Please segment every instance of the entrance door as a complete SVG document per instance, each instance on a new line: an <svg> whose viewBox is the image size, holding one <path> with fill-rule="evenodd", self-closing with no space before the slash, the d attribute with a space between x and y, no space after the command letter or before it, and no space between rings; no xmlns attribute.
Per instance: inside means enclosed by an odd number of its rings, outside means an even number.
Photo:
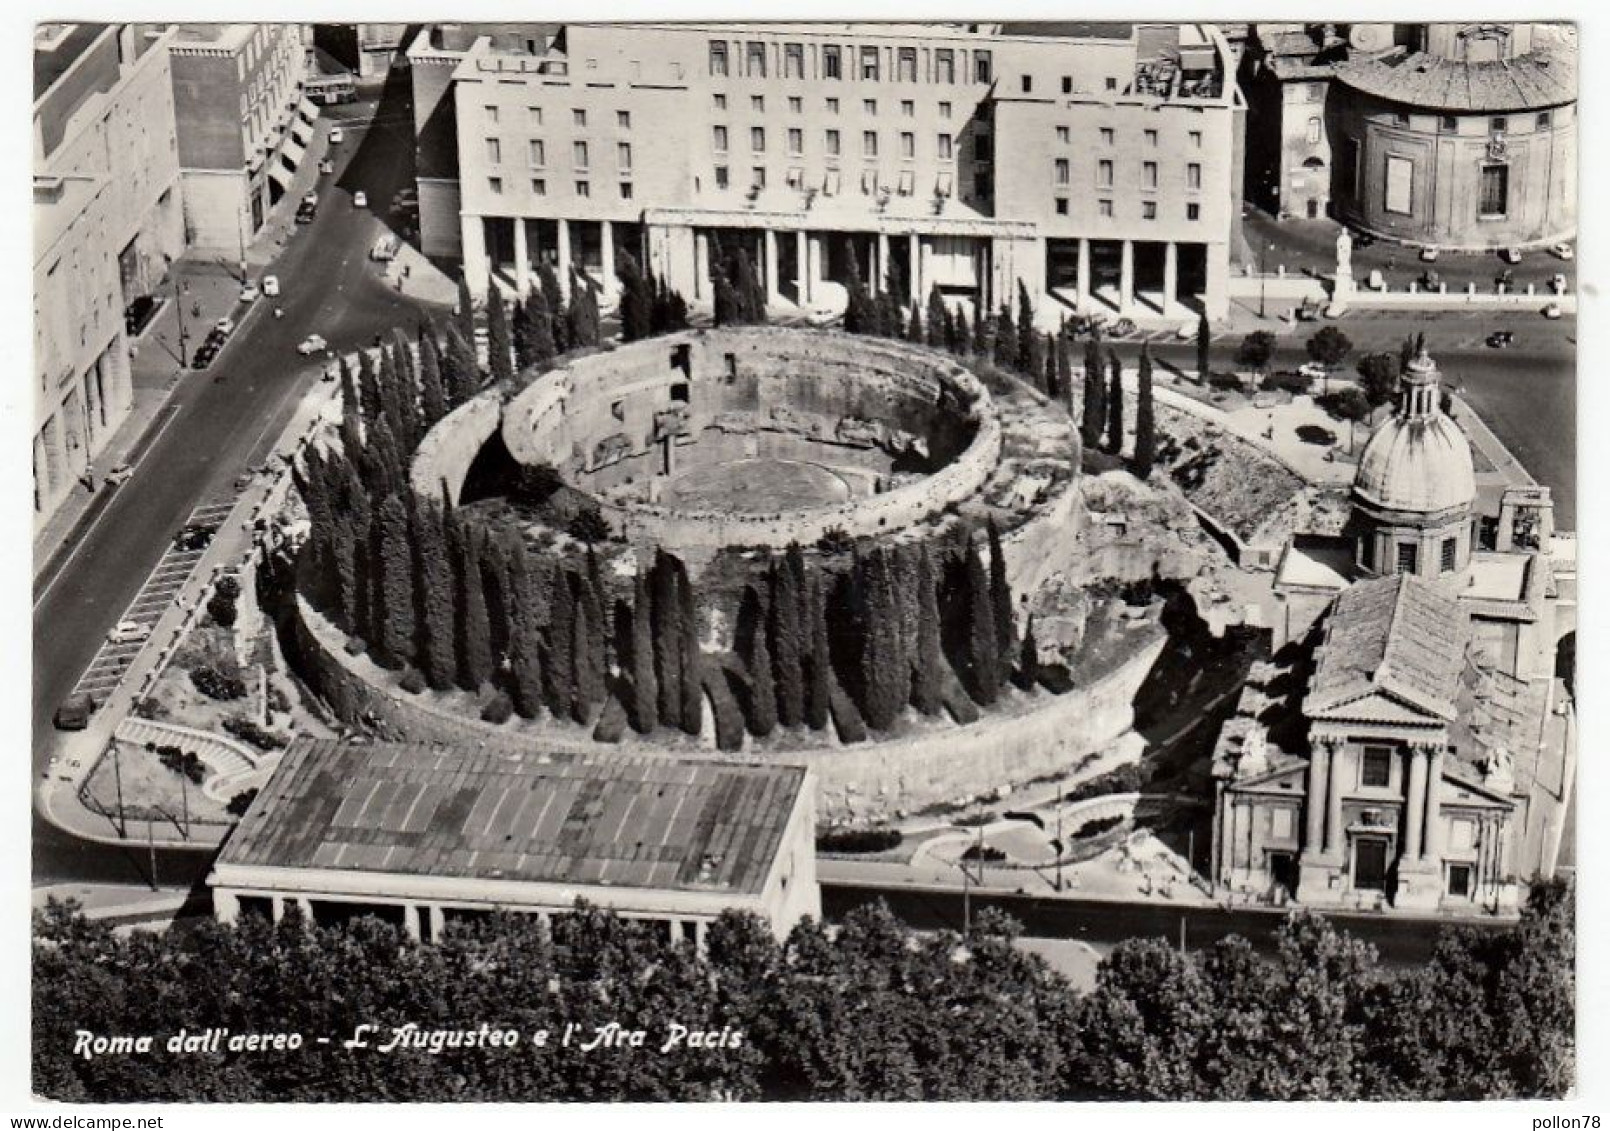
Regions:
<svg viewBox="0 0 1610 1131"><path fill-rule="evenodd" d="M1276 886L1283 889L1289 894L1295 894L1297 882L1297 874L1294 855L1290 852L1274 851L1269 853L1268 868L1271 879Z"/></svg>
<svg viewBox="0 0 1610 1131"><path fill-rule="evenodd" d="M1356 890L1384 891L1386 886L1388 859L1388 844L1386 839L1377 837L1361 837L1355 842L1353 886Z"/></svg>

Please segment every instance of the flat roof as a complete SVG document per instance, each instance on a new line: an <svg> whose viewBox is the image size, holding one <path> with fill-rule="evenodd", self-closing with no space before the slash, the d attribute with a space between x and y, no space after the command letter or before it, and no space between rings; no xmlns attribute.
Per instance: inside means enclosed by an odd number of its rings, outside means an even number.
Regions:
<svg viewBox="0 0 1610 1131"><path fill-rule="evenodd" d="M1482 553L1472 554L1467 587L1459 593L1463 597L1482 600L1520 602L1525 596L1529 557L1520 553Z"/></svg>
<svg viewBox="0 0 1610 1131"><path fill-rule="evenodd" d="M33 96L36 103L97 39L111 25L104 23L77 23L64 32L50 50L34 50ZM41 41L36 35L36 44Z"/></svg>
<svg viewBox="0 0 1610 1131"><path fill-rule="evenodd" d="M762 890L803 789L806 772L803 767L607 753L503 754L411 744L343 744L328 740L300 739L294 742L219 855L218 865L387 873L626 888L757 894Z"/></svg>
<svg viewBox="0 0 1610 1131"><path fill-rule="evenodd" d="M260 25L255 23L187 23L177 25L176 45L192 44L215 47L237 52L243 48Z"/></svg>

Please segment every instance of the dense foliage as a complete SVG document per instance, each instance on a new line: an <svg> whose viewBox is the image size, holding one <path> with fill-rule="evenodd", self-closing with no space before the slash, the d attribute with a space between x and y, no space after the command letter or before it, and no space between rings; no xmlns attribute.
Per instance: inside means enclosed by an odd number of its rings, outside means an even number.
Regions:
<svg viewBox="0 0 1610 1131"><path fill-rule="evenodd" d="M439 942L421 945L372 918L337 928L311 927L292 912L277 926L249 916L233 927L208 921L179 931L118 934L57 903L34 915L32 1081L37 1092L58 1100L369 1101L810 1099L814 1100L1245 1099L1458 1099L1561 1096L1574 1082L1574 904L1567 891L1542 891L1517 927L1445 929L1430 963L1402 971L1381 966L1372 950L1310 915L1291 916L1264 954L1237 937L1185 954L1160 938L1122 942L1101 965L1094 990L1083 996L1013 941L1013 924L987 911L967 941L949 932L914 934L880 906L858 910L832 928L807 920L779 943L759 920L731 913L709 928L705 953L590 907L541 922L512 915L451 924ZM241 1033L301 1033L300 1051L168 1053L167 1037L218 1027ZM481 1023L520 1031L517 1047L378 1048L408 1023L424 1031L476 1029ZM150 1052L92 1057L73 1056L79 1030L102 1036L155 1036ZM693 1030L742 1034L735 1047L661 1050L673 1021ZM579 1049L611 1022L647 1032L644 1047ZM373 1025L366 1048L344 1048L361 1023ZM548 1046L533 1048L532 1033L549 1030Z"/></svg>

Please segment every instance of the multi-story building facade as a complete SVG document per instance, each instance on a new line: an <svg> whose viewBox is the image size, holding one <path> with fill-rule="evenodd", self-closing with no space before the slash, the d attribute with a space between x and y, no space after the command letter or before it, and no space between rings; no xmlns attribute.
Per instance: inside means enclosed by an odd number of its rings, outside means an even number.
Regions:
<svg viewBox="0 0 1610 1131"><path fill-rule="evenodd" d="M133 399L123 312L136 299L153 293L185 245L168 49L173 31L150 25L51 24L36 30L34 129L35 422L34 426L35 521L46 522L126 416Z"/></svg>
<svg viewBox="0 0 1610 1131"><path fill-rule="evenodd" d="M187 234L192 245L200 250L242 255L272 208L287 187L311 139L316 109L301 96L309 62L301 25L288 23L180 25L170 50Z"/></svg>
<svg viewBox="0 0 1610 1131"><path fill-rule="evenodd" d="M612 291L615 250L630 248L693 303L709 303L715 257L743 248L759 266L770 301L815 306L822 283L845 281L852 269L875 290L891 282L915 297L937 285L948 297L991 307L1012 299L1020 282L1036 300L1048 293L1071 309L1109 306L1124 313L1174 315L1199 306L1215 317L1225 313L1228 252L1238 215L1242 105L1222 36L1198 25L1115 25L1018 31L924 25L568 25L554 39L481 36L450 60L460 251L472 287L491 277L522 290L541 261ZM415 44L416 115L422 113L420 62L441 52Z"/></svg>

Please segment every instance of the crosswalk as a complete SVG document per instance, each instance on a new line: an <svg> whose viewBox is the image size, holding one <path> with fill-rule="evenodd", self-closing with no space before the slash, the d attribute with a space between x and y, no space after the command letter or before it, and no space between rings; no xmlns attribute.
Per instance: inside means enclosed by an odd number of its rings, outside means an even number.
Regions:
<svg viewBox="0 0 1610 1131"><path fill-rule="evenodd" d="M151 631L189 579L205 553L205 548L186 550L170 545L153 568L139 591L116 622L134 622ZM107 699L149 641L145 640L125 643L104 642L74 687L73 695L90 695L97 707ZM184 525L220 525L233 509L235 499L212 499L193 508Z"/></svg>

